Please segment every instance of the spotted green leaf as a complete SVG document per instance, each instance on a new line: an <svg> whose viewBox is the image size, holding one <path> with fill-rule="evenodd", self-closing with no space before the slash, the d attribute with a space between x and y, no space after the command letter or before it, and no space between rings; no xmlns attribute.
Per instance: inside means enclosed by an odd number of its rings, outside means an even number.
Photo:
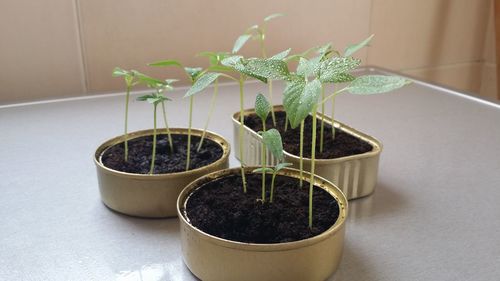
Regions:
<svg viewBox="0 0 500 281"><path fill-rule="evenodd" d="M274 128L267 131L263 132L262 131L262 136L264 144L265 144L267 149L271 152L274 157L280 161L283 161L283 149L281 136L279 132L275 129Z"/></svg>
<svg viewBox="0 0 500 281"><path fill-rule="evenodd" d="M259 77L263 77L267 79L278 80L287 80L289 75L289 71L287 65L284 61L277 59L265 59L255 58L243 62L244 69L247 75L251 76L255 78L260 79Z"/></svg>
<svg viewBox="0 0 500 281"><path fill-rule="evenodd" d="M237 53L251 37L252 36L248 34L244 34L240 36L239 36L235 42L232 51L232 53Z"/></svg>
<svg viewBox="0 0 500 281"><path fill-rule="evenodd" d="M367 75L356 78L347 88L347 91L352 94L365 95L384 93L400 88L412 82L411 81L402 77L396 76L374 75Z"/></svg>
<svg viewBox="0 0 500 281"><path fill-rule="evenodd" d="M269 114L271 110L271 105L268 101L265 96L260 93L256 96L255 105L255 111L258 117L259 116L261 120L266 120L266 119Z"/></svg>
<svg viewBox="0 0 500 281"><path fill-rule="evenodd" d="M357 59L350 57L333 57L329 59L321 62L319 69L319 77L322 83L333 82L347 82L351 77L345 74L353 70L360 65L361 61Z"/></svg>
<svg viewBox="0 0 500 281"><path fill-rule="evenodd" d="M188 91L185 95L184 97L188 97L201 92L201 91L207 87L212 83L221 75L223 75L221 73L211 72L207 72L198 78L193 85Z"/></svg>
<svg viewBox="0 0 500 281"><path fill-rule="evenodd" d="M302 76L309 77L315 75L318 71L321 62L322 56L318 56L309 60L305 58L300 58L299 63L297 67L296 73L299 75L304 75Z"/></svg>
<svg viewBox="0 0 500 281"><path fill-rule="evenodd" d="M360 49L366 46L371 40L374 36L374 34L373 34L361 42L357 44L350 45L347 47L346 48L344 52L344 56L347 57L351 56Z"/></svg>
<svg viewBox="0 0 500 281"><path fill-rule="evenodd" d="M291 48L288 49L277 54L271 57L270 59L282 60L286 58L290 52L291 50Z"/></svg>
<svg viewBox="0 0 500 281"><path fill-rule="evenodd" d="M292 128L296 128L309 114L318 101L321 91L321 82L317 79L310 82L301 81L297 81L290 83L287 87L284 92L284 99L283 103Z"/></svg>

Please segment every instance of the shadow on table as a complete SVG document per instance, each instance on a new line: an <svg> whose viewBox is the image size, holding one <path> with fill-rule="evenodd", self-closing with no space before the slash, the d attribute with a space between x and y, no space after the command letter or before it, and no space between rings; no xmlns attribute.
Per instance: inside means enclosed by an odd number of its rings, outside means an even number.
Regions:
<svg viewBox="0 0 500 281"><path fill-rule="evenodd" d="M407 202L407 199L403 197L401 192L398 192L397 187L385 182L381 182L376 186L374 194L361 198L349 201L349 209L348 220L354 222L360 219L390 214L390 213L397 212L404 208Z"/></svg>

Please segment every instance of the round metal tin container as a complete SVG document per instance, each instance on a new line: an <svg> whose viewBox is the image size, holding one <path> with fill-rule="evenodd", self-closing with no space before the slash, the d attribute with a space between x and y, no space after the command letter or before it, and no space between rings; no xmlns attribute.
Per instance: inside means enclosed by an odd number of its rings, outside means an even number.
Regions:
<svg viewBox="0 0 500 281"><path fill-rule="evenodd" d="M205 281L256 281L288 281L292 280L309 281L315 281L324 280L334 273L340 262L343 249L345 229L345 222L347 214L347 200L342 192L330 182L320 177L314 177L314 184L329 192L339 204L340 211L338 219L333 226L319 235L306 239L293 242L270 244L259 244L236 242L212 236L192 226L185 214L185 205L191 192L206 183L218 178L241 172L240 168L233 168L212 173L196 180L187 186L178 197L177 209L180 220L181 244L184 262L194 275ZM299 171L292 169L284 169L278 174L291 177L299 178ZM246 167L246 171L251 172L255 167ZM306 172L307 182L310 174Z"/></svg>
<svg viewBox="0 0 500 281"><path fill-rule="evenodd" d="M187 184L204 175L212 172L228 168L229 164L230 145L223 137L211 132L207 132L205 138L214 141L222 147L223 153L222 157L215 162L200 168L182 172L163 174L136 174L117 171L104 166L100 160L105 150L112 146L120 143L124 141L124 135L108 140L98 147L94 155L94 161L96 166L100 193L102 202L109 208L121 213L134 216L155 218L168 217L173 217L177 215L176 206L177 197L181 191ZM153 129L128 133L129 140L139 137L152 135ZM171 134L187 134L187 128L170 128ZM193 129L191 131L193 136L201 136L203 130ZM157 130L157 134L166 134L166 129Z"/></svg>
<svg viewBox="0 0 500 281"><path fill-rule="evenodd" d="M337 121L333 122L330 117L324 116L325 123L332 125L338 130L345 132L370 144L373 148L371 151L361 154L331 159L316 159L316 174L332 182L342 190L349 200L367 196L374 192L378 176L378 166L382 145L378 140L371 136L365 134L342 123ZM262 137L251 129L245 126L244 131L243 142L244 152L243 159L239 159L239 111L232 115L233 125L235 154L238 160L249 166L255 165L259 165L261 161L261 155ZM299 157L295 155L285 152L285 158L286 162L294 163L294 168L299 168ZM271 153L267 152L268 165L275 165L276 161ZM304 170L310 170L310 158L303 158ZM274 106L274 111L283 111L283 105ZM255 113L254 109L248 109L244 111L244 115ZM322 118L321 113L317 113L318 119Z"/></svg>

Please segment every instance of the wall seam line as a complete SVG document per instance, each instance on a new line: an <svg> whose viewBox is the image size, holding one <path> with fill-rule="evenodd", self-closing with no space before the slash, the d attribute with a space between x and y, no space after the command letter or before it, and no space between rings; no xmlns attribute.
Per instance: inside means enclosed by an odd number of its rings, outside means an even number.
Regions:
<svg viewBox="0 0 500 281"><path fill-rule="evenodd" d="M84 89L84 94L87 95L89 94L89 76L87 63L86 56L86 50L84 42L83 28L81 11L80 2L79 0L74 0L74 4L77 23L78 41L79 50L80 54L80 59L83 70L82 73L82 77Z"/></svg>

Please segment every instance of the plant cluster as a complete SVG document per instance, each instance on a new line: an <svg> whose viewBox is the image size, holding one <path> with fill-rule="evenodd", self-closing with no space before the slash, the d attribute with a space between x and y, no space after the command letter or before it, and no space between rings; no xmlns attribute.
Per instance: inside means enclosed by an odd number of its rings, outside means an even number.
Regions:
<svg viewBox="0 0 500 281"><path fill-rule="evenodd" d="M240 99L239 156L241 163L242 190L246 193L247 189L244 167L244 148L242 143L244 128L244 83L249 78L254 78L268 84L269 100L262 94L257 95L255 106L256 113L262 121L263 129L260 133L263 139L262 158L262 166L254 171L262 174L262 203L273 203L274 179L278 171L290 165L284 162L281 136L276 129L266 130L265 122L270 112L274 124L276 124L272 103L272 81L277 80L287 84L283 94L283 103L286 114L285 131L289 124L292 129L300 126L300 183L302 187L303 171L303 147L304 121L308 115L312 116L311 175L309 189L309 226L312 227L312 200L315 165L317 130L317 111L320 106L322 114L320 127L319 150L323 151L325 104L328 100L332 100L332 121L335 97L342 93L365 95L383 93L399 88L409 83L406 79L396 76L374 75L354 76L351 72L360 65L361 61L351 56L357 51L367 45L373 37L373 35L359 43L348 46L343 53L333 49L331 44L311 48L303 53L290 55L290 48L268 58L265 46L267 24L270 20L284 16L280 14L274 14L265 18L263 24L251 26L235 42L231 53L223 52L203 52L198 55L208 57L210 64L208 68L189 68L174 60L166 60L149 64L153 66L171 66L182 67L192 84L184 97L189 98L188 137L186 170L189 169L192 115L194 97L210 85L214 83L214 91L207 121L198 149L202 144L218 91L218 80L222 77L238 82ZM166 126L168 131L164 101L168 100L163 94L165 90L171 89L172 80L159 80L142 75L135 71L124 71L117 69L114 74L125 78L127 88L125 122L125 136L127 132L128 98L131 87L142 81L155 90L155 93L138 98L153 103L154 115L154 127L156 132L156 106L161 103ZM246 58L237 53L251 37L259 42L261 57ZM272 173L270 199L266 198L265 173ZM266 150L269 150L278 161L275 167L267 167ZM327 84L342 84L342 87L326 96L325 90ZM290 62L298 62L296 69L292 72L289 68ZM150 174L153 172L155 148L153 152ZM332 131L332 137L336 136Z"/></svg>

